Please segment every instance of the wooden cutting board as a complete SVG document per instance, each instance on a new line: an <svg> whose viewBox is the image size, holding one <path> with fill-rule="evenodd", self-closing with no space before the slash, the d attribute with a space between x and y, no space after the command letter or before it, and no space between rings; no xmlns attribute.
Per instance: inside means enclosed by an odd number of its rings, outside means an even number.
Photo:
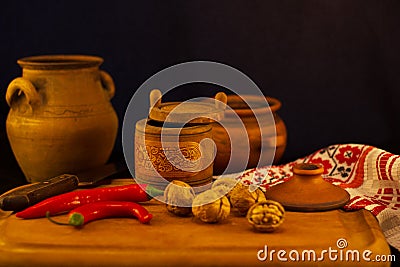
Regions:
<svg viewBox="0 0 400 267"><path fill-rule="evenodd" d="M109 219L91 222L80 229L52 224L46 219L22 220L13 215L0 221L0 266L211 266L265 266L271 264L271 258L259 261L257 254L267 246L269 252L282 250L286 251L287 262L278 261L276 252L273 255L274 266L390 266L390 262L366 262L362 258L358 261L345 261L346 252L358 249L361 257L364 250L371 250L371 260L377 255L390 255L390 250L374 216L365 210L346 212L339 210L309 213L287 212L285 221L277 231L272 233L259 233L254 231L244 217L230 216L224 223L214 224L205 224L192 218L181 218L168 213L164 205L155 199L143 205L155 216L149 225L140 224L136 219L121 218ZM337 250L337 256L343 255L342 260L331 261L325 252L324 261L309 261L307 251L314 250L318 259L323 250L330 250ZM347 242L347 247L339 249L336 242L342 238ZM296 250L300 257L299 261L291 261L288 254L294 255ZM55 218L60 221L66 220L67 215L60 215ZM300 260L303 252L305 256L305 261ZM264 257L265 253L260 253L259 257Z"/></svg>

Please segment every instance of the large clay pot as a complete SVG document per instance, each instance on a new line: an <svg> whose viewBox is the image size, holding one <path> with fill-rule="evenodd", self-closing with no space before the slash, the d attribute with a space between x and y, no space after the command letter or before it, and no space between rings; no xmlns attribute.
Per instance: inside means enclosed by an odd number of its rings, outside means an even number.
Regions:
<svg viewBox="0 0 400 267"><path fill-rule="evenodd" d="M281 106L281 102L277 98L248 95L241 97L237 95L227 95L227 103L230 108L225 111L225 115L220 124L227 126L231 136L228 135L227 130L218 123L213 123L213 138L217 147L217 153L214 162L214 174L219 175L223 173L230 173L244 171L240 168L235 168L235 166L243 166L242 162L247 162L246 168L253 168L270 164L277 164L282 157L286 147L287 139L287 131L284 122L277 113ZM243 153L236 153L231 157L231 141L232 135L241 135L242 140L247 137L250 150L249 154ZM240 118L244 125L248 136L242 136L244 132L237 128L241 126L234 122L237 115ZM232 144L240 151L243 145L243 150L249 147L246 142ZM266 118L258 124L255 114L260 118ZM252 110L243 100L243 98L253 106ZM269 110L266 106L265 99L268 102ZM232 165L226 169L230 160ZM263 149L263 153L261 153L261 149ZM261 137L261 130L263 134ZM261 147L263 142L263 148Z"/></svg>
<svg viewBox="0 0 400 267"><path fill-rule="evenodd" d="M16 78L9 84L6 94L6 101L11 108L6 123L7 133L11 147L18 163L29 182L41 181L50 177L65 173L72 173L98 166L106 163L114 147L118 126L118 118L110 102L115 92L114 82L108 73L98 69L104 59L98 57L79 55L45 55L24 58L17 61L22 68L22 77Z"/></svg>

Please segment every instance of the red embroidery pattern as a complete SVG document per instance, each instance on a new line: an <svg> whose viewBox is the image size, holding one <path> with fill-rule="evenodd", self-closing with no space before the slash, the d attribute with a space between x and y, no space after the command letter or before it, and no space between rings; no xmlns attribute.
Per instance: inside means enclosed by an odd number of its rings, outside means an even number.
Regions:
<svg viewBox="0 0 400 267"><path fill-rule="evenodd" d="M339 164L345 163L349 166L350 166L357 161L361 153L361 151L357 146L353 146L347 145L343 147L340 147L339 149L339 153L334 157L338 160Z"/></svg>

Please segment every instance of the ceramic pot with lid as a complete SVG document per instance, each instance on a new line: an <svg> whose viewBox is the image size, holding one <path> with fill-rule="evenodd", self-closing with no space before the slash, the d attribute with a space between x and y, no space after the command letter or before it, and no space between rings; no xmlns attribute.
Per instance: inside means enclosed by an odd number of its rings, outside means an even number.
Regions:
<svg viewBox="0 0 400 267"><path fill-rule="evenodd" d="M320 164L310 163L296 163L293 167L293 175L289 181L270 187L265 194L268 199L277 201L283 205L285 209L295 211L323 211L342 208L349 201L350 197L349 193L344 189L325 180L322 176L324 172L324 166Z"/></svg>
<svg viewBox="0 0 400 267"><path fill-rule="evenodd" d="M205 185L211 182L213 174L213 162L215 154L215 148L212 139L212 129L211 122L220 120L223 116L226 102L226 95L223 93L218 93L215 97L216 100L211 103L205 102L172 102L162 103L162 96L160 90L153 90L150 94L150 106L149 117L141 120L136 123L135 137L135 177L137 181L147 183L160 188L164 188L171 180L180 180L185 182L192 186L200 186Z"/></svg>

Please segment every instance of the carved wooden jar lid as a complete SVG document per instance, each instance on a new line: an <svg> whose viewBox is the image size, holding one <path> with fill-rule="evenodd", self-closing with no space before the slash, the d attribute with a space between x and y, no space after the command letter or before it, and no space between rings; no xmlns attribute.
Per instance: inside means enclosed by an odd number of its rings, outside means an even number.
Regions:
<svg viewBox="0 0 400 267"><path fill-rule="evenodd" d="M325 168L320 164L303 163L297 164L293 167L293 177L288 181L272 187L265 192L267 199L278 201L288 210L297 211L319 211L336 209L344 206L349 201L350 197L349 193L345 190L326 181L322 177Z"/></svg>
<svg viewBox="0 0 400 267"><path fill-rule="evenodd" d="M149 119L160 122L173 123L207 124L216 121L220 121L224 116L227 100L226 94L222 92L217 93L214 99L210 98L209 100L196 102L192 101L178 102L172 102L162 103L162 93L157 89L153 89L150 94L150 104Z"/></svg>

